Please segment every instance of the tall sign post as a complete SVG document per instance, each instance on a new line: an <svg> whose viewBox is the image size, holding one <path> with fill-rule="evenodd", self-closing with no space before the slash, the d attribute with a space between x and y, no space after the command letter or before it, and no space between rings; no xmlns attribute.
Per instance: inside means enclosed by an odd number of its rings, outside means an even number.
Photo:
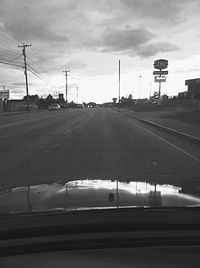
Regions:
<svg viewBox="0 0 200 268"><path fill-rule="evenodd" d="M160 71L155 71L154 70L153 75L155 75L155 82L158 82L159 84L159 98L160 100L161 92L161 84L162 82L166 82L166 76L163 76L168 74L168 71L166 70L162 70L165 69L168 67L168 60L164 59L159 59L154 61L154 68L159 70Z"/></svg>

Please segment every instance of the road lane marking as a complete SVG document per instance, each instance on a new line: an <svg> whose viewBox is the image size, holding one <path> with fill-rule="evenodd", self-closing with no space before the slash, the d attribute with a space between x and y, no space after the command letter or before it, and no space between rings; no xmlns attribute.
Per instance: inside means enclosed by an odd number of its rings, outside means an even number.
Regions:
<svg viewBox="0 0 200 268"><path fill-rule="evenodd" d="M134 122L131 120L132 123L142 129L149 133L153 136L161 140L174 148L179 151L186 155L194 160L195 160L200 163L200 159L197 157L184 150L170 142L164 138L163 138L149 130L144 127L143 127L135 122Z"/></svg>

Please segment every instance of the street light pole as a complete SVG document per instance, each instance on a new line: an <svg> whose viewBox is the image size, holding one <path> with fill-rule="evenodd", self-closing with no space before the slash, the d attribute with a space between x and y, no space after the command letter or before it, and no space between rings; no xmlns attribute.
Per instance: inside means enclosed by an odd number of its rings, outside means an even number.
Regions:
<svg viewBox="0 0 200 268"><path fill-rule="evenodd" d="M77 105L78 103L78 93L79 87L78 86L76 88L77 92L76 92L77 94L76 98L77 96Z"/></svg>
<svg viewBox="0 0 200 268"><path fill-rule="evenodd" d="M141 80L142 76L139 76L139 100L140 100L141 86Z"/></svg>
<svg viewBox="0 0 200 268"><path fill-rule="evenodd" d="M150 85L149 96L149 100L151 100L151 88L152 84L151 83L151 79L150 81Z"/></svg>

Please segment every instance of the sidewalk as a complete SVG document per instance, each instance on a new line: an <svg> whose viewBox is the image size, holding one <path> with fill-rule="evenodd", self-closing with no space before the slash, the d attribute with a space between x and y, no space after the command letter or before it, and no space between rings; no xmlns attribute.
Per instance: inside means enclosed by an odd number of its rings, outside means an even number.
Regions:
<svg viewBox="0 0 200 268"><path fill-rule="evenodd" d="M187 123L182 122L174 119L161 118L155 117L157 118L150 118L142 119L141 121L148 124L153 125L153 126L164 130L165 131L170 132L176 135L181 136L187 139L200 144L200 126L195 125Z"/></svg>
<svg viewBox="0 0 200 268"><path fill-rule="evenodd" d="M126 109L122 109L121 112L133 118L142 122L153 126L161 129L164 131L169 132L175 135L177 135L192 141L198 144L200 144L200 125L183 122L179 120L161 117L164 114L169 113L169 111L165 111L161 112L160 111L156 112L135 112L131 110ZM174 113L176 112L172 111L170 112Z"/></svg>
<svg viewBox="0 0 200 268"><path fill-rule="evenodd" d="M0 117L3 116L10 116L24 114L28 114L28 112L26 111L14 111L10 112L4 112L0 113ZM45 111L47 110L43 110L37 109L39 110L33 110L29 111L29 114L41 112Z"/></svg>

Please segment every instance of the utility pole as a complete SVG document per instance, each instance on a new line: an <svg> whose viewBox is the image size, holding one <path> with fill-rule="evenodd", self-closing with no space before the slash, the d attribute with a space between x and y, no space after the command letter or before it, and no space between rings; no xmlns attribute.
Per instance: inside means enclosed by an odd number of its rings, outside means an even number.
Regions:
<svg viewBox="0 0 200 268"><path fill-rule="evenodd" d="M65 73L66 79L66 107L68 107L68 79L67 81L68 76L68 72L70 72L70 70L66 70L68 71L62 71Z"/></svg>
<svg viewBox="0 0 200 268"><path fill-rule="evenodd" d="M76 98L77 96L77 105L78 103L78 93L79 87L78 86L76 88L77 92L76 92L77 94Z"/></svg>
<svg viewBox="0 0 200 268"><path fill-rule="evenodd" d="M120 85L120 78L121 72L120 59L119 61L119 109L120 111L121 98L120 93L121 95L120 90L121 92Z"/></svg>
<svg viewBox="0 0 200 268"><path fill-rule="evenodd" d="M30 108L29 105L29 97L28 84L27 69L26 54L26 47L28 47L32 45L30 44L25 44L21 45L18 45L18 47L23 48L22 50L24 58L24 64L25 72L24 70L26 85L26 90L27 106L27 111L28 113Z"/></svg>

